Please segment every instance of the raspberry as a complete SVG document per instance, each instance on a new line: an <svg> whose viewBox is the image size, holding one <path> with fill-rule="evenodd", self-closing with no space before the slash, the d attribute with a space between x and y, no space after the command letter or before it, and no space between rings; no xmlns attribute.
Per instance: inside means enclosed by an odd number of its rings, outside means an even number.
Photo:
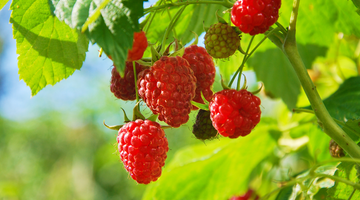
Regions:
<svg viewBox="0 0 360 200"><path fill-rule="evenodd" d="M259 196L253 193L255 192L251 189L249 189L244 195L238 196L234 196L228 200L258 200L259 198Z"/></svg>
<svg viewBox="0 0 360 200"><path fill-rule="evenodd" d="M212 57L207 53L205 48L196 45L192 45L188 47L184 51L183 58L189 62L191 68L194 72L194 74L197 80L196 87L195 96L193 100L200 103L205 103L201 97L201 91L208 102L213 94L211 88L214 82L215 76L215 66ZM192 106L192 110L196 110L199 109L195 106Z"/></svg>
<svg viewBox="0 0 360 200"><path fill-rule="evenodd" d="M160 121L164 121L169 125L173 127L178 127L188 121L191 110L191 100L195 97L196 78L193 71L186 60L180 57L171 57L163 56L160 60L156 61L152 67L143 71L139 75L139 79L137 83L139 94L144 101L154 114L159 114L158 118Z"/></svg>
<svg viewBox="0 0 360 200"><path fill-rule="evenodd" d="M279 10L281 6L281 0L238 0L233 6L231 13L231 20L234 25L238 27L242 32L246 33L250 33L250 35L255 35L261 33L263 33L268 30L270 26L274 24L277 20L279 16Z"/></svg>
<svg viewBox="0 0 360 200"><path fill-rule="evenodd" d="M212 57L217 58L226 58L234 54L235 52L238 48L240 44L240 38L238 34L230 25L222 23L216 23L218 24L213 24L207 31L205 37L205 47L207 51Z"/></svg>
<svg viewBox="0 0 360 200"><path fill-rule="evenodd" d="M259 123L261 114L260 105L261 102L259 98L251 93L244 89L239 91L232 89L227 89L221 91L214 94L210 102L209 107L211 114L211 118L213 125L218 132L222 135L226 137L232 138L236 138L240 136L244 136L248 135L255 126Z"/></svg>
<svg viewBox="0 0 360 200"><path fill-rule="evenodd" d="M329 147L330 153L332 157L337 158L344 157L345 155L343 149L332 139L331 138L329 145Z"/></svg>
<svg viewBox="0 0 360 200"><path fill-rule="evenodd" d="M141 59L148 45L147 39L145 34L146 33L142 31L140 32L136 32L134 33L133 44L132 49L128 50L127 62L128 61L133 61Z"/></svg>
<svg viewBox="0 0 360 200"><path fill-rule="evenodd" d="M205 140L207 139L211 139L215 137L216 137L217 133L216 129L213 127L212 122L210 118L210 113L211 112L200 109L196 118L196 121L194 125L193 126L193 133L197 139Z"/></svg>
<svg viewBox="0 0 360 200"><path fill-rule="evenodd" d="M115 66L112 70L112 74L110 84L111 82L110 88L111 92L119 99L126 100L134 100L136 99L135 86L134 74L133 67L133 63L131 62L126 62L125 72L124 73L124 77L122 78L119 74ZM146 67L137 63L136 64L136 73L138 74L143 70L146 68Z"/></svg>
<svg viewBox="0 0 360 200"><path fill-rule="evenodd" d="M139 183L146 184L150 183L151 181L155 181L161 176L161 169L164 165L168 150L168 142L165 136L164 131L158 123L147 120L138 119L138 120L133 121L126 124L121 128L119 130L117 138L118 149L120 156L125 168L133 179Z"/></svg>

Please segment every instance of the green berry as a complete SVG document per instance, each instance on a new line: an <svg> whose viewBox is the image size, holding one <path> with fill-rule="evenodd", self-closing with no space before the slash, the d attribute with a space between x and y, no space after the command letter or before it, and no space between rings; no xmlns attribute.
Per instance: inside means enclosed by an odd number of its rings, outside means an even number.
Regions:
<svg viewBox="0 0 360 200"><path fill-rule="evenodd" d="M207 51L212 57L217 58L226 58L234 54L235 52L238 48L240 44L240 38L238 34L230 25L222 23L216 23L218 24L213 24L208 30L206 33L205 38L205 47Z"/></svg>
<svg viewBox="0 0 360 200"><path fill-rule="evenodd" d="M193 133L197 139L203 140L212 139L216 137L217 136L217 132L215 128L213 127L212 122L210 118L210 112L208 111L203 110L199 110L198 115L197 115L195 124L193 126Z"/></svg>

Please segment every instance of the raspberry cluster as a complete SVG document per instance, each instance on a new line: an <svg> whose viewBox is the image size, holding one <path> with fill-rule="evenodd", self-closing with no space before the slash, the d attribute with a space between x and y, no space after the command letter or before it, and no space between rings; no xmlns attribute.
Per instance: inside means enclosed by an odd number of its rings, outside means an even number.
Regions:
<svg viewBox="0 0 360 200"><path fill-rule="evenodd" d="M233 6L231 13L231 20L234 25L238 27L242 32L247 33L251 35L255 35L261 33L263 33L268 30L270 26L274 24L277 20L279 16L279 10L281 6L281 0L238 0Z"/></svg>
<svg viewBox="0 0 360 200"><path fill-rule="evenodd" d="M139 183L143 184L147 184L158 179L161 174L161 169L164 165L168 150L168 142L165 136L164 131L157 122L153 122L149 120L143 120L139 119L128 123L121 128L119 130L117 138L118 149L120 156L125 168L133 179Z"/></svg>
<svg viewBox="0 0 360 200"><path fill-rule="evenodd" d="M185 51L182 57L187 60L190 65L191 69L192 69L197 80L196 85L195 98L194 96L193 101L200 103L204 103L204 102L201 96L201 91L206 99L210 100L213 93L211 89L214 82L215 76L215 72L216 72L214 63L212 58L207 52L205 48L196 45L192 45L184 49ZM195 106L192 106L192 110L199 109Z"/></svg>
<svg viewBox="0 0 360 200"><path fill-rule="evenodd" d="M136 100L135 83L133 67L133 63L131 62L126 62L125 72L124 73L124 77L121 77L117 70L116 71L116 67L113 68L111 74L112 74L110 84L110 90L118 99L127 100ZM141 71L145 69L146 67L137 63L135 64L136 68L136 74L138 75Z"/></svg>
<svg viewBox="0 0 360 200"><path fill-rule="evenodd" d="M197 115L195 124L193 126L193 131L192 131L196 138L202 140L212 139L216 137L217 133L217 130L213 127L212 122L210 118L210 113L211 112L200 109Z"/></svg>
<svg viewBox="0 0 360 200"><path fill-rule="evenodd" d="M160 60L156 61L152 67L143 71L139 75L139 79L137 83L138 88L138 92L141 97L154 114L159 114L158 119L165 122L172 127L178 127L188 121L192 106L190 101L195 97L196 79L193 71L186 60L178 56L176 57L168 57L164 56L160 58Z"/></svg>
<svg viewBox="0 0 360 200"><path fill-rule="evenodd" d="M239 91L232 89L226 89L221 91L214 94L210 102L209 107L211 114L211 119L214 126L217 131L222 135L226 137L232 138L236 138L240 136L244 136L248 135L255 126L259 123L261 114L260 105L261 102L259 98L251 93L244 89Z"/></svg>
<svg viewBox="0 0 360 200"><path fill-rule="evenodd" d="M205 47L207 51L212 57L217 58L226 58L234 54L236 50L237 50L240 44L240 39L239 35L230 25L222 23L216 23L211 26L207 31L205 37Z"/></svg>

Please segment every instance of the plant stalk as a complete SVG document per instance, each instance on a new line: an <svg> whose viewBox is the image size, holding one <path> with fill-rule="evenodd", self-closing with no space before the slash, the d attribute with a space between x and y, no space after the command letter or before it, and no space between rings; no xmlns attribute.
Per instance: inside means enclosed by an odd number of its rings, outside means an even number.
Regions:
<svg viewBox="0 0 360 200"><path fill-rule="evenodd" d="M293 67L308 98L310 102L312 108L319 122L319 125L322 126L324 132L328 135L346 151L351 157L356 158L360 158L360 149L357 145L337 124L332 118L326 108L322 101L320 96L317 91L316 87L312 81L301 58L297 48L295 35L296 33L296 22L298 14L298 11L300 0L293 0L293 9L291 15L290 22L288 30L282 49L285 55L286 55Z"/></svg>

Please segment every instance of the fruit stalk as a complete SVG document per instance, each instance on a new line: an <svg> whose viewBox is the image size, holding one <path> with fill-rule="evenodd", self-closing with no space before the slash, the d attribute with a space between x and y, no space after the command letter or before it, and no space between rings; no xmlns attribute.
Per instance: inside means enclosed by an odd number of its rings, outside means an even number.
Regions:
<svg viewBox="0 0 360 200"><path fill-rule="evenodd" d="M337 142L351 157L356 158L360 158L360 149L357 145L336 123L332 118L326 108L322 101L320 96L317 91L316 87L312 81L301 58L297 48L296 41L296 23L298 11L300 0L293 0L293 9L291 15L289 27L282 49L284 53L287 57L292 65L310 102L312 108L318 120L320 126L322 126L324 132Z"/></svg>

